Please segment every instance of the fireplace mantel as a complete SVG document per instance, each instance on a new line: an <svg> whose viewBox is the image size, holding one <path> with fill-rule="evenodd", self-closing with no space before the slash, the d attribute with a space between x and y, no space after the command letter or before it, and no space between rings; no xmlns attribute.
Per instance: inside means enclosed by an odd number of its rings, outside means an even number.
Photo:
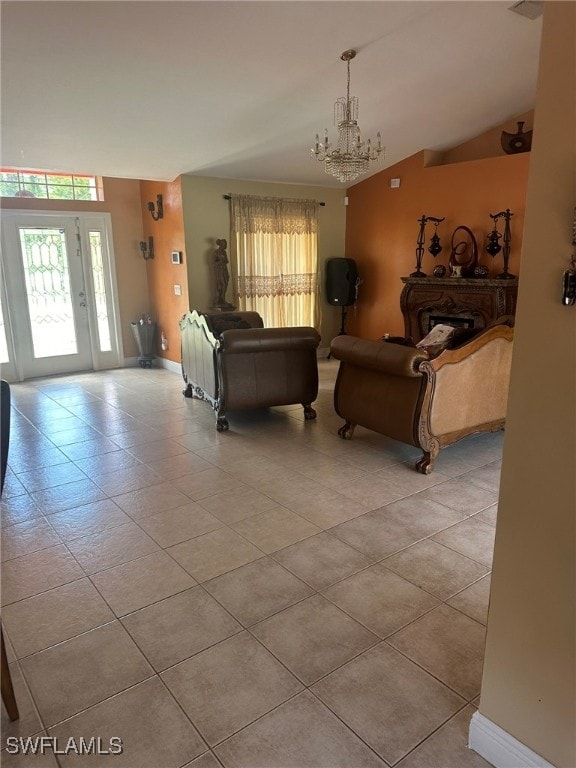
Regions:
<svg viewBox="0 0 576 768"><path fill-rule="evenodd" d="M402 277L403 287L400 302L405 325L405 335L417 342L425 336L438 318L445 322L481 329L501 315L515 315L518 278L506 280L500 279L461 278L449 277L445 278L425 277L420 278Z"/></svg>

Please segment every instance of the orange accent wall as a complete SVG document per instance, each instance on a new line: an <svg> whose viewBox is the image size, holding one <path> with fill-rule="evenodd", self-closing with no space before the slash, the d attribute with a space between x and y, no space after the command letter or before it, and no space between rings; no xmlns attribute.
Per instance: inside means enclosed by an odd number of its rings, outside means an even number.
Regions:
<svg viewBox="0 0 576 768"><path fill-rule="evenodd" d="M174 362L181 362L179 319L187 312L189 306L184 227L183 219L181 179L177 178L174 182L141 181L140 185L144 239L148 244L148 237L153 236L155 259L146 261L151 316L158 324L156 355ZM154 221L146 206L149 201L156 203L158 194L162 194L164 215L162 219ZM171 255L174 250L182 253L182 264L173 264ZM168 350L163 352L159 342L163 331L168 341ZM174 285L181 285L181 295L177 296L174 292Z"/></svg>
<svg viewBox="0 0 576 768"><path fill-rule="evenodd" d="M508 208L515 214L511 220L511 248L509 272L519 275L523 225L530 153L516 154L431 167L424 166L429 153L423 151L355 185L348 190L349 201L346 224L346 256L356 260L362 281L357 306L349 311L347 327L349 333L365 338L379 338L386 332L396 335L404 335L404 325L400 309L401 278L414 271L416 262L416 244L421 216L446 217L437 230L444 250L435 259L425 250L422 266L424 272L430 276L436 264L448 265L452 232L458 226L464 225L472 230L478 242L479 264L487 265L493 278L502 271L502 254L498 254L494 259L484 251L486 236L493 226L489 214ZM425 249L434 231L433 224L427 224ZM391 178L400 178L400 189L390 189Z"/></svg>

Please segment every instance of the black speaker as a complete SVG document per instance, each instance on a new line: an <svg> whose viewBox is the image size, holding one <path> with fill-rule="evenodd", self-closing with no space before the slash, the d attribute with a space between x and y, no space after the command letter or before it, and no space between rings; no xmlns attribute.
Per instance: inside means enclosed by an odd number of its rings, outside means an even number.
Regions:
<svg viewBox="0 0 576 768"><path fill-rule="evenodd" d="M326 261L326 298L329 304L336 306L350 306L354 304L356 299L356 285L358 278L357 268L354 259L346 258L333 258Z"/></svg>

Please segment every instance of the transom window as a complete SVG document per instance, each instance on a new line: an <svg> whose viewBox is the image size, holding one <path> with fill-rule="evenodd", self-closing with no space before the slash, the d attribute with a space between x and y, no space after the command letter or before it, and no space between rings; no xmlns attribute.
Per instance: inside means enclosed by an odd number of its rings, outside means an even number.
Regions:
<svg viewBox="0 0 576 768"><path fill-rule="evenodd" d="M99 177L77 174L59 174L27 169L18 169L2 168L0 172L0 196L7 197L95 201L104 199L101 193L101 181Z"/></svg>

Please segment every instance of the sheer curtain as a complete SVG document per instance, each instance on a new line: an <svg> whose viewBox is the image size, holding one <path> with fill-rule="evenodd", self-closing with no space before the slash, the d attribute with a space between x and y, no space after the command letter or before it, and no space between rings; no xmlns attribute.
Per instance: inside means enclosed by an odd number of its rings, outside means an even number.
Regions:
<svg viewBox="0 0 576 768"><path fill-rule="evenodd" d="M318 224L318 206L317 201L231 195L231 225L236 254L235 292L239 309L258 311L267 327L308 326L319 327L317 236Z"/></svg>

